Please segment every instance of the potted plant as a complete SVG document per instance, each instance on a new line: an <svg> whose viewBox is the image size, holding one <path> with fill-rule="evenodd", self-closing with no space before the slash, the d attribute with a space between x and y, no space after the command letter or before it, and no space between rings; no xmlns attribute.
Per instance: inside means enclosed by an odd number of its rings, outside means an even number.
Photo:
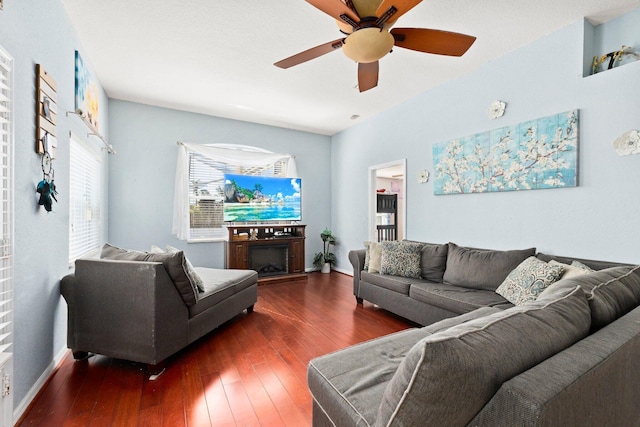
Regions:
<svg viewBox="0 0 640 427"><path fill-rule="evenodd" d="M322 273L329 273L331 269L331 265L336 263L336 258L334 254L329 251L331 245L336 245L337 241L335 237L330 230L325 228L320 235L323 242L323 252L319 252L315 254L314 258L313 263L316 269L320 269Z"/></svg>

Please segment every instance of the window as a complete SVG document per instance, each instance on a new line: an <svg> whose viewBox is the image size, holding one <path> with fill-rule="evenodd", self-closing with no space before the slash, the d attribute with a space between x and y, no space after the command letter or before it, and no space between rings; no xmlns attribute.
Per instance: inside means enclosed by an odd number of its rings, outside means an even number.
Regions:
<svg viewBox="0 0 640 427"><path fill-rule="evenodd" d="M224 177L226 173L269 176L297 177L295 160L292 155L274 153L254 147L239 145L225 145L221 144L205 145L178 142L179 147L176 171L172 233L180 239L190 241L212 241L225 239L226 228L224 222Z"/></svg>
<svg viewBox="0 0 640 427"><path fill-rule="evenodd" d="M13 117L12 112L13 104L12 83L13 59L0 46L0 376L12 375L12 363L11 359L13 338L12 296L13 292L13 242L14 238L13 205L14 190L13 185ZM11 395L2 394L0 408L0 424L9 424L11 420L12 406Z"/></svg>
<svg viewBox="0 0 640 427"><path fill-rule="evenodd" d="M102 223L101 222L101 208L102 190L101 186L102 166L99 154L72 135L70 139L70 220L69 243L69 259L70 263L76 259L96 252L100 249Z"/></svg>

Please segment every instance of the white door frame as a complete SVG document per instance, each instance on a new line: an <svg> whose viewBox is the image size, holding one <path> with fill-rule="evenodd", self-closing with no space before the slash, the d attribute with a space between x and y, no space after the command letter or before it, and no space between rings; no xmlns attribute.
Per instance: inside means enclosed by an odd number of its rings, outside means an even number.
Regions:
<svg viewBox="0 0 640 427"><path fill-rule="evenodd" d="M403 238L406 238L406 200L407 194L406 189L407 183L406 174L406 159L402 159L368 167L369 175L368 219L369 241L377 241L376 224L376 177L377 170L397 166L402 166L404 171L404 176L402 182L402 193L403 197L397 201L402 204L402 218L400 231Z"/></svg>

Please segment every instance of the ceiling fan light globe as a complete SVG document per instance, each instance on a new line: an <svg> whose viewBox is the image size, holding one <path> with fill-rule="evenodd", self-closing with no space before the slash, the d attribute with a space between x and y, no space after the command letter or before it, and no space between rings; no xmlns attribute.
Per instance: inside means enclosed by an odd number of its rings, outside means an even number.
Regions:
<svg viewBox="0 0 640 427"><path fill-rule="evenodd" d="M354 32L347 37L342 48L345 55L349 58L359 63L369 63L377 61L391 51L394 44L394 37L387 31L375 27L364 28Z"/></svg>

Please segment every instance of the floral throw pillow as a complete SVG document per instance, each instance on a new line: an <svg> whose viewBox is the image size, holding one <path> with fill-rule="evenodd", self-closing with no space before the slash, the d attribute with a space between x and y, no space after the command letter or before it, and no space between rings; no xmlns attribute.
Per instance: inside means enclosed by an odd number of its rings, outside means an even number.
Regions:
<svg viewBox="0 0 640 427"><path fill-rule="evenodd" d="M403 241L383 241L381 245L381 261L380 274L393 275L411 278L421 278L421 267L420 263L423 244L419 243Z"/></svg>
<svg viewBox="0 0 640 427"><path fill-rule="evenodd" d="M509 274L500 286L496 290L497 293L515 305L521 305L531 301L535 301L542 291L560 278L565 268L560 264L553 264L547 263L533 256L526 259L513 270Z"/></svg>

